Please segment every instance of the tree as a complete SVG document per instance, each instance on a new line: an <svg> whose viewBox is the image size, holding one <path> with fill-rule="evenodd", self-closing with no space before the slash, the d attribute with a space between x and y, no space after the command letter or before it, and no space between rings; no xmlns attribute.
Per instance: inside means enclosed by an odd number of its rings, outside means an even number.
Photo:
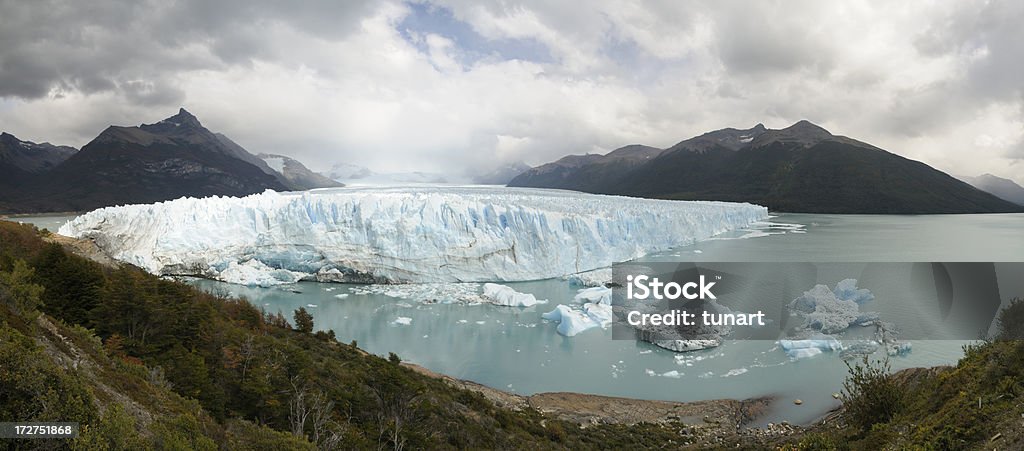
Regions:
<svg viewBox="0 0 1024 451"><path fill-rule="evenodd" d="M1008 306L999 313L999 333L996 337L1001 340L1020 340L1024 339L1024 299L1018 298L1012 300Z"/></svg>
<svg viewBox="0 0 1024 451"><path fill-rule="evenodd" d="M312 315L303 307L298 308L300 309L295 310L294 315L295 326L298 331L305 333L312 333L314 326L314 321Z"/></svg>
<svg viewBox="0 0 1024 451"><path fill-rule="evenodd" d="M49 288L42 295L43 310L49 314L62 319L68 323L92 327L91 311L100 302L105 284L105 278L100 268L88 261L76 258L67 254L59 244L49 242L34 260L34 264L37 282Z"/></svg>
<svg viewBox="0 0 1024 451"><path fill-rule="evenodd" d="M41 304L41 298L44 288L31 282L35 271L22 260L16 260L10 272L0 272L0 300L10 305L16 313L24 315L37 311Z"/></svg>

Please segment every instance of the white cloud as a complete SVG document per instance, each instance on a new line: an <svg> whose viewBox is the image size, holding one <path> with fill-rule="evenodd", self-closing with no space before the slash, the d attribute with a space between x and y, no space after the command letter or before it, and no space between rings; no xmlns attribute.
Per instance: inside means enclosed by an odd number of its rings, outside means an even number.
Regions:
<svg viewBox="0 0 1024 451"><path fill-rule="evenodd" d="M986 171L1024 183L1017 162L1024 158L1024 80L1014 76L1024 70L1023 8L1007 1L990 1L981 7L923 2L675 2L478 2L437 0L485 41L528 40L542 44L551 58L503 60L494 55L466 59L465 41L440 30L399 30L401 22L415 10L402 2L353 4L336 11L309 9L289 12L271 4L241 2L234 10L211 6L153 5L153 9L100 7L121 19L90 18L73 2L53 14L4 4L0 15L20 18L24 25L0 30L5 46L0 55L0 125L21 138L82 145L109 124L153 123L184 105L212 129L222 131L253 151L291 154L320 169L342 160L385 170L459 171L522 159L536 165L566 154L608 150L637 142L661 147L715 128L764 124L780 128L805 117L830 129L965 176ZM80 39L51 39L39 29L65 29ZM29 55L44 62L13 67Z"/></svg>

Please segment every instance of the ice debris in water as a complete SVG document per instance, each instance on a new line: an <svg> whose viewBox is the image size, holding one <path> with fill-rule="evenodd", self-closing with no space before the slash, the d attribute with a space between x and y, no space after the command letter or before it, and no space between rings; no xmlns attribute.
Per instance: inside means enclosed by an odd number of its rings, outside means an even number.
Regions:
<svg viewBox="0 0 1024 451"><path fill-rule="evenodd" d="M297 282L305 276L305 273L291 271L283 269L274 269L257 260L248 260L242 263L232 261L219 274L219 279L226 282L252 286L268 287L277 285L290 284Z"/></svg>
<svg viewBox="0 0 1024 451"><path fill-rule="evenodd" d="M543 304L549 302L546 300L537 300L534 295L519 292L510 287L503 285L491 283L485 283L482 297L487 300L496 305L516 307L530 307L537 304Z"/></svg>
<svg viewBox="0 0 1024 451"><path fill-rule="evenodd" d="M563 277L563 279L568 280L571 285L583 287L602 287L606 284L612 281L612 272L611 268L602 268L596 270L573 274Z"/></svg>
<svg viewBox="0 0 1024 451"><path fill-rule="evenodd" d="M245 284L266 282L297 273L307 280L343 282L497 282L534 280L580 273L704 239L768 218L766 207L740 203L655 200L548 190L495 187L366 187L290 193L265 192L244 197L183 198L154 204L107 207L80 216L59 228L62 235L91 239L112 257L141 267L154 274L198 275ZM282 269L290 273L264 275Z"/></svg>
<svg viewBox="0 0 1024 451"><path fill-rule="evenodd" d="M394 320L393 320L391 324L396 326L401 325L410 325L412 321L412 318L406 317L398 317Z"/></svg>
<svg viewBox="0 0 1024 451"><path fill-rule="evenodd" d="M447 304L454 303L479 304L486 301L480 296L480 283L436 283L428 284L373 284L354 287L350 289L352 295L382 295L394 298L411 300L424 303L440 303Z"/></svg>

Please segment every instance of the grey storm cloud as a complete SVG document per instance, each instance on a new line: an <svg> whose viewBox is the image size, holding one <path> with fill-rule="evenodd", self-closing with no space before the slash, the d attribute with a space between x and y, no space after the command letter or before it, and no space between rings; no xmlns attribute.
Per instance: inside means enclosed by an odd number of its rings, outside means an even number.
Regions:
<svg viewBox="0 0 1024 451"><path fill-rule="evenodd" d="M169 80L176 72L203 69L218 70L234 64L245 64L256 58L276 58L272 35L264 30L279 25L322 38L340 38L346 36L371 9L371 2L357 1L280 2L272 1L208 1L195 0L166 2L148 1L143 2L102 0L85 2L51 0L27 2L3 0L0 6L0 89L0 95L31 99L47 96L55 90L84 92L121 91L129 100L144 103L174 104L185 97Z"/></svg>
<svg viewBox="0 0 1024 451"><path fill-rule="evenodd" d="M570 153L603 152L632 142L664 147L711 129L765 124L777 128L805 119L948 171L991 172L1024 182L1019 163L1024 156L1024 26L1024 2L997 0L982 3L853 1L644 1L595 0L590 2L429 0L304 1L236 0L126 1L0 0L0 128L24 138L82 145L107 125L158 121L184 105L212 129L224 132L251 151L290 154L320 169L341 161L387 170L473 171L520 160L536 165Z"/></svg>

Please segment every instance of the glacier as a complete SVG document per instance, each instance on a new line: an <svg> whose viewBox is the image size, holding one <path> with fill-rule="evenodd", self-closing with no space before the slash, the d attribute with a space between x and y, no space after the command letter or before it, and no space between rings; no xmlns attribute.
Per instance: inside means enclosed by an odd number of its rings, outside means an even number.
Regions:
<svg viewBox="0 0 1024 451"><path fill-rule="evenodd" d="M304 280L365 283L474 282L530 281L577 274L701 240L767 219L766 207L740 203L655 200L538 189L494 187L363 187L280 193L269 191L244 197L183 198L154 204L107 207L80 216L58 229L62 235L93 240L108 255L156 274L201 276L238 283L266 285Z"/></svg>

